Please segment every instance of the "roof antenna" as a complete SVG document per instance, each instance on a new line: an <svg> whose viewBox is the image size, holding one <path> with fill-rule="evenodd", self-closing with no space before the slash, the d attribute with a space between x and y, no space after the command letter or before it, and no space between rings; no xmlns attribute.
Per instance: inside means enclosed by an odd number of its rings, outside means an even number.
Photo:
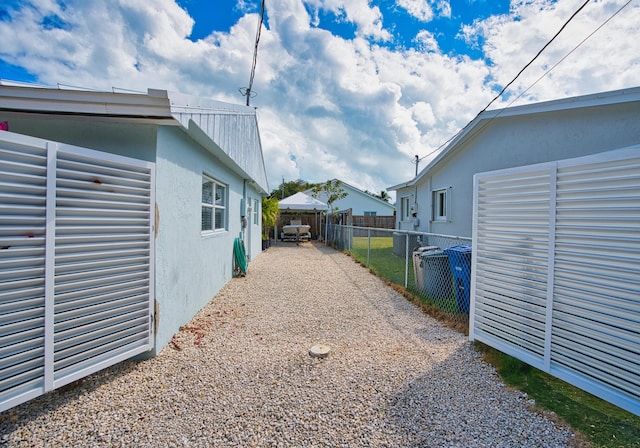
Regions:
<svg viewBox="0 0 640 448"><path fill-rule="evenodd" d="M249 84L249 86L245 88L239 88L240 94L247 97L246 104L248 106L250 106L250 98L255 97L256 93L252 91L252 87L254 79L257 59L257 55L262 26L264 20L265 6L265 0L261 0L261 11L256 34L254 52Z"/></svg>

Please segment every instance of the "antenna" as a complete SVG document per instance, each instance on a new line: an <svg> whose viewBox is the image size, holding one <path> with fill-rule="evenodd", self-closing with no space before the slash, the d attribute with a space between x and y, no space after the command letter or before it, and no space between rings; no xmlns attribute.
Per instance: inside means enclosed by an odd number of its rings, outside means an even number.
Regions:
<svg viewBox="0 0 640 448"><path fill-rule="evenodd" d="M257 58L258 47L261 33L262 25L264 20L265 6L265 0L261 0L261 11L256 34L254 51L251 72L250 77L249 86L245 88L239 88L240 94L247 97L246 105L249 106L250 104L250 98L255 97L256 93L252 91L253 81L254 81Z"/></svg>

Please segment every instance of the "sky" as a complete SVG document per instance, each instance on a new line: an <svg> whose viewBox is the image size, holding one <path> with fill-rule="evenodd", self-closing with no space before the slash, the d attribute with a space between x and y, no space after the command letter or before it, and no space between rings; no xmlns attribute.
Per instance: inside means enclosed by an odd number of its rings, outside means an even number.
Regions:
<svg viewBox="0 0 640 448"><path fill-rule="evenodd" d="M283 179L319 182L337 178L358 188L376 193L415 177L415 156L419 155L421 170L438 150L495 97L561 28L585 0L268 0L259 42L251 106L256 107L270 190L277 188ZM261 0L2 0L0 7L0 79L105 90L115 88L146 92L148 88L168 90L239 104L247 102L239 91L249 85ZM640 86L640 0L591 0L537 59L490 108L497 108Z"/></svg>

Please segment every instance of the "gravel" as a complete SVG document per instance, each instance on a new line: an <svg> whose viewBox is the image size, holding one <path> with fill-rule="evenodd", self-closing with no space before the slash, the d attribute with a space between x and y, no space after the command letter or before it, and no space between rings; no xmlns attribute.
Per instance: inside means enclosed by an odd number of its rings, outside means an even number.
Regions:
<svg viewBox="0 0 640 448"><path fill-rule="evenodd" d="M229 447L571 447L575 438L570 431L537 412L523 393L505 387L492 367L483 362L465 337L430 318L348 256L314 243L275 245L250 263L247 277L233 279L153 360L127 361L0 414L0 445L14 447L50 446ZM310 357L310 348L318 344L330 347L327 358Z"/></svg>

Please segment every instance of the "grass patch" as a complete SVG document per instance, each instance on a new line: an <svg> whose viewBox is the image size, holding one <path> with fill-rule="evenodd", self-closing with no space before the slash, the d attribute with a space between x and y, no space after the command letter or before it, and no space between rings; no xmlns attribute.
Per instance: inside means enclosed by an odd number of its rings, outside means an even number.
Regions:
<svg viewBox="0 0 640 448"><path fill-rule="evenodd" d="M404 258L393 255L393 237L372 237L369 244L367 237L354 237L352 241L353 247L347 251L355 260L369 269L375 275L386 280L388 284L410 301L421 308L425 313L434 317L449 326L464 334L468 334L468 315L458 313L454 294L446 303L432 300L416 288L412 259L409 264L407 283L407 288L404 288L406 263ZM367 266L367 252L369 254Z"/></svg>
<svg viewBox="0 0 640 448"><path fill-rule="evenodd" d="M370 251L367 237L353 237L353 247L347 252L363 265L367 265L367 253L369 250L369 269L376 274L385 278L390 281L399 285L404 285L405 281L405 270L406 264L403 258L393 255L393 241L392 237L374 237L370 238ZM415 285L415 280L413 274L413 270L409 268L409 285Z"/></svg>
<svg viewBox="0 0 640 448"><path fill-rule="evenodd" d="M526 392L539 408L551 411L562 421L569 425L580 438L586 441L594 448L609 448L640 447L640 417L625 411L620 408L539 370L519 360L483 344L476 343L476 348L482 353L485 360L494 366L507 385Z"/></svg>

